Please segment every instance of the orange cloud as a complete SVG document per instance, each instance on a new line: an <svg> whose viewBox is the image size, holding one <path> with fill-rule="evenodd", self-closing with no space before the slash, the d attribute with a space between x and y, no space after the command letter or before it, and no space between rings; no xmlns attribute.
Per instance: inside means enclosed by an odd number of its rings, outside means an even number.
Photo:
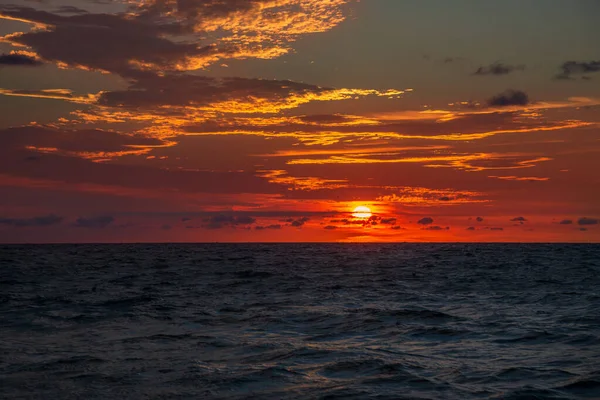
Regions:
<svg viewBox="0 0 600 400"><path fill-rule="evenodd" d="M288 190L309 190L334 189L348 187L349 185L347 180L336 180L313 177L296 177L290 176L285 170L261 170L257 171L257 176L258 176L268 179L269 182L288 186Z"/></svg>
<svg viewBox="0 0 600 400"><path fill-rule="evenodd" d="M449 167L462 170L473 171L519 169L532 167L541 162L553 160L548 157L537 157L531 158L529 154L509 153L474 153L439 155L434 154L425 156L415 157L400 156L400 153L394 151L385 153L359 153L352 155L334 155L324 158L305 158L293 159L286 162L290 165L331 164L385 164L408 163L417 163L422 164L426 167L435 168Z"/></svg>
<svg viewBox="0 0 600 400"><path fill-rule="evenodd" d="M0 95L22 97L26 97L47 99L64 100L75 103L88 104L92 104L96 102L98 98L98 95L89 94L80 96L74 95L72 90L66 89L54 89L32 90L22 90L6 89L0 88Z"/></svg>
<svg viewBox="0 0 600 400"><path fill-rule="evenodd" d="M491 178L495 178L500 180L517 181L530 181L534 182L537 181L541 182L550 180L550 178L546 177L527 177L507 176L488 176Z"/></svg>
<svg viewBox="0 0 600 400"><path fill-rule="evenodd" d="M378 197L378 201L389 203L401 203L407 206L425 206L438 207L459 205L477 203L486 203L491 200L481 198L485 196L481 192L450 189L435 189L420 187L399 187L397 188L387 188L397 192L392 194Z"/></svg>

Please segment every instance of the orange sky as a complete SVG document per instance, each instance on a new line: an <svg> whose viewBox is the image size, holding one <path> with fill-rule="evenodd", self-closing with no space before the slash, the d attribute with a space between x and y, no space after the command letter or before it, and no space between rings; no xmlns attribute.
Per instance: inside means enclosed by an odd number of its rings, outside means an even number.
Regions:
<svg viewBox="0 0 600 400"><path fill-rule="evenodd" d="M0 1L0 231L1 242L389 241L600 242L600 64L597 48L599 5L585 0L573 0L569 9L542 0L494 2L428 0L420 3L397 0L274 0L180 2L169 0L125 0L103 4L89 0L52 0L26 3L6 0ZM357 205L371 208L371 217L355 218L351 213Z"/></svg>

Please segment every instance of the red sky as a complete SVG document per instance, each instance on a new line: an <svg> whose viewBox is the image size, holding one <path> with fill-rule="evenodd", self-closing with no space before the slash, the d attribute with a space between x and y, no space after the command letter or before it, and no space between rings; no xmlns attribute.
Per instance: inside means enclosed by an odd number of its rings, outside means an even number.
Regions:
<svg viewBox="0 0 600 400"><path fill-rule="evenodd" d="M543 0L521 1L363 0L222 0L216 1L134 0L109 2L60 0L33 2L0 0L0 242L357 241L455 241L600 242L600 55L597 50L599 4L595 1L573 0L569 6ZM369 206L372 216L359 218L351 214L356 206Z"/></svg>

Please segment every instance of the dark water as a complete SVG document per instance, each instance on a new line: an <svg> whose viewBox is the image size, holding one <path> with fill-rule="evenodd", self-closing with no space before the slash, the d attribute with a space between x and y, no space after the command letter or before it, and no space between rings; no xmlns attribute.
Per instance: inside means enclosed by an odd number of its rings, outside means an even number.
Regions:
<svg viewBox="0 0 600 400"><path fill-rule="evenodd" d="M600 398L600 245L466 245L434 244L212 245L112 245L0 246L0 398L81 399L201 398L314 399L557 399Z"/></svg>

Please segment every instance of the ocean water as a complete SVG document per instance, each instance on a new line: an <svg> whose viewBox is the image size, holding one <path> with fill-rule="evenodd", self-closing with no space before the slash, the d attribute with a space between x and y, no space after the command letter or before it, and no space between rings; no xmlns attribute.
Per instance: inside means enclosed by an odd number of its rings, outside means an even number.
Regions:
<svg viewBox="0 0 600 400"><path fill-rule="evenodd" d="M136 245L62 245L0 246L0 398L47 399L449 399L600 399L600 245L449 244L140 244Z"/></svg>

